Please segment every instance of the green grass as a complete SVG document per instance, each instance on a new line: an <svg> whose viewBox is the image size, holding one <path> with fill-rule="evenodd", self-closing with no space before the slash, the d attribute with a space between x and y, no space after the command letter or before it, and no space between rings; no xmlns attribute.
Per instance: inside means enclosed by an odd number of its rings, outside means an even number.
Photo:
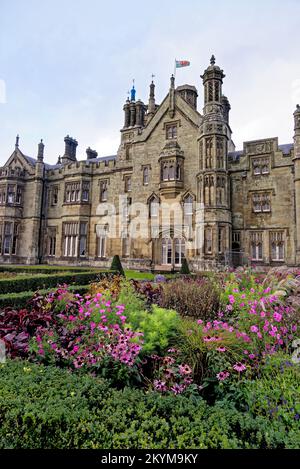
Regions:
<svg viewBox="0 0 300 469"><path fill-rule="evenodd" d="M143 272L132 270L125 270L125 274L127 279L135 279L137 280L142 279L154 281L154 274L150 272Z"/></svg>

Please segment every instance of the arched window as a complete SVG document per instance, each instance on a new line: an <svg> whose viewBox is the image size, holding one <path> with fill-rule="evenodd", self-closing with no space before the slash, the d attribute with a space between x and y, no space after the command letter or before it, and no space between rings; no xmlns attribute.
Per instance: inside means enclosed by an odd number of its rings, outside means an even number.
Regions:
<svg viewBox="0 0 300 469"><path fill-rule="evenodd" d="M162 263L163 265L167 265L172 264L172 242L171 238L163 238L162 241Z"/></svg>
<svg viewBox="0 0 300 469"><path fill-rule="evenodd" d="M147 185L149 182L149 167L147 166L143 168L143 185Z"/></svg>
<svg viewBox="0 0 300 469"><path fill-rule="evenodd" d="M173 165L170 165L169 170L169 180L174 180L175 178L175 170Z"/></svg>
<svg viewBox="0 0 300 469"><path fill-rule="evenodd" d="M158 198L154 195L150 198L149 203L149 214L151 218L158 217L159 213L159 202Z"/></svg>
<svg viewBox="0 0 300 469"><path fill-rule="evenodd" d="M176 180L179 180L180 182L181 178L181 166L178 164L177 163L176 170Z"/></svg>
<svg viewBox="0 0 300 469"><path fill-rule="evenodd" d="M193 215L193 198L189 193L184 199L184 213L186 216L190 216Z"/></svg>
<svg viewBox="0 0 300 469"><path fill-rule="evenodd" d="M182 238L176 238L174 241L174 248L175 252L174 253L174 257L175 265L181 265L183 260L185 256L185 240Z"/></svg>

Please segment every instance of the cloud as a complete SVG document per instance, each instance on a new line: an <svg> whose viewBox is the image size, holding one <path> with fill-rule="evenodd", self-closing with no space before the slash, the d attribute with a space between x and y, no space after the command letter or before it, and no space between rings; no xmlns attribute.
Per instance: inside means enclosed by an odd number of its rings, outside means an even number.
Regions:
<svg viewBox="0 0 300 469"><path fill-rule="evenodd" d="M0 79L0 104L5 104L6 102L6 84L4 80Z"/></svg>

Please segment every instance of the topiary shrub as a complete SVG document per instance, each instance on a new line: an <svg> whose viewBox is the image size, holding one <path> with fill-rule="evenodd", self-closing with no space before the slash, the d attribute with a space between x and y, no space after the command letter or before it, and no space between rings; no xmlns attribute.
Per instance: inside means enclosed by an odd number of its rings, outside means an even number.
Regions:
<svg viewBox="0 0 300 469"><path fill-rule="evenodd" d="M185 257L182 262L181 268L180 270L180 274L186 275L190 275L190 271L187 260Z"/></svg>
<svg viewBox="0 0 300 469"><path fill-rule="evenodd" d="M125 274L122 265L119 255L115 255L113 258L111 265L111 270L117 272L124 277L125 277Z"/></svg>

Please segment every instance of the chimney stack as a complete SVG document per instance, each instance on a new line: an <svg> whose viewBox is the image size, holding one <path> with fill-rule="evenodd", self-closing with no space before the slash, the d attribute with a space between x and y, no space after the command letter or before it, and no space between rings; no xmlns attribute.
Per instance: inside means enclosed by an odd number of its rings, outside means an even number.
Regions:
<svg viewBox="0 0 300 469"><path fill-rule="evenodd" d="M76 149L78 145L78 142L74 139L67 135L64 140L65 144L65 153L63 157L65 159L69 160L76 161Z"/></svg>
<svg viewBox="0 0 300 469"><path fill-rule="evenodd" d="M89 160L97 158L98 154L97 151L93 150L89 147L86 149L87 159L88 160Z"/></svg>

